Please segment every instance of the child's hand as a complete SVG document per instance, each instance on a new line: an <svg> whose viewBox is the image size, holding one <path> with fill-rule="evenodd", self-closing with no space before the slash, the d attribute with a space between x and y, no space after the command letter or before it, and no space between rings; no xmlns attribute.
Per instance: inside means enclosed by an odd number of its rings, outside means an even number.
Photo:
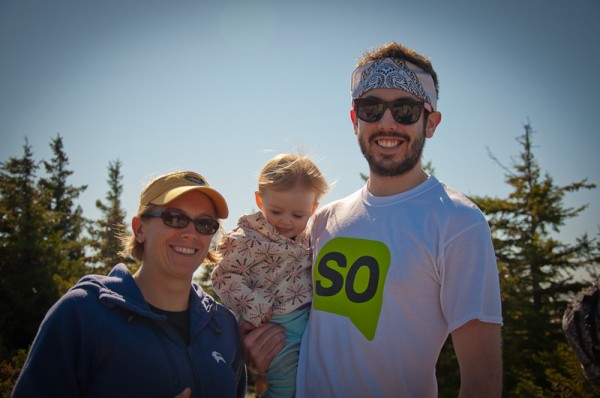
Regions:
<svg viewBox="0 0 600 398"><path fill-rule="evenodd" d="M266 313L261 321L261 324L268 323L266 322L270 321L273 315L273 311L272 309L268 309L270 310Z"/></svg>

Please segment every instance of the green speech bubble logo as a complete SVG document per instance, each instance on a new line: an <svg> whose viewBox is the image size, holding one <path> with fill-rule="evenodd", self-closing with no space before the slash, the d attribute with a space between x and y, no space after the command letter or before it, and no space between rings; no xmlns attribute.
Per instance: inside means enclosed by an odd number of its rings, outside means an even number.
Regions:
<svg viewBox="0 0 600 398"><path fill-rule="evenodd" d="M314 308L320 310L348 317L368 340L372 340L375 335L382 304L384 284L390 264L391 257L388 247L381 242L363 239L341 237L330 240L322 247L318 254L313 271L314 282Z"/></svg>

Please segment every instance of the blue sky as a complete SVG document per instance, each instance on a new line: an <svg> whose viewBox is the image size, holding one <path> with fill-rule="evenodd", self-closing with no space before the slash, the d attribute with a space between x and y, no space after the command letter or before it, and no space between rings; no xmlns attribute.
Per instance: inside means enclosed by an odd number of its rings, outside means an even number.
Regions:
<svg viewBox="0 0 600 398"><path fill-rule="evenodd" d="M360 173L367 173L367 165L359 150L349 118L349 83L354 64L365 50L395 40L430 57L440 78L439 109L444 117L434 137L426 143L425 155L442 181L467 194L505 197L511 191L504 181L504 171L488 157L487 147L507 167L522 149L516 141L528 120L536 131L534 155L559 186L584 179L600 184L598 109L600 54L599 2L595 0L551 1L546 0L474 1L317 1L83 0L0 0L0 162L21 154L26 136L37 159L50 159L49 141L59 132L70 160L72 185L89 185L79 199L87 218L99 217L94 202L107 194L107 163L121 159L124 188L123 203L129 219L134 213L142 186L156 174L182 169L198 170L227 198L231 214L224 227L230 230L239 216L255 210L254 195L257 173L265 162L277 153L302 151L310 156L335 186L321 203L344 197L361 186ZM565 204L575 207L589 202L589 210L563 228L561 236L566 242L585 232L597 235L600 216L600 189L568 196Z"/></svg>

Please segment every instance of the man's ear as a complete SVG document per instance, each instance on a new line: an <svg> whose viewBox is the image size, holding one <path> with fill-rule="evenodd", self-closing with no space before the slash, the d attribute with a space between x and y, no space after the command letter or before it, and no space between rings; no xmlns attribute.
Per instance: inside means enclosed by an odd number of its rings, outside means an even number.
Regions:
<svg viewBox="0 0 600 398"><path fill-rule="evenodd" d="M259 191L255 191L255 200L256 204L261 211L263 206L262 198Z"/></svg>
<svg viewBox="0 0 600 398"><path fill-rule="evenodd" d="M439 112L435 111L430 113L428 119L427 118L426 131L426 137L428 138L432 138L437 127L441 121L443 115Z"/></svg>
<svg viewBox="0 0 600 398"><path fill-rule="evenodd" d="M354 131L355 135L358 135L358 121L355 110L351 108L350 113L350 117L353 124Z"/></svg>

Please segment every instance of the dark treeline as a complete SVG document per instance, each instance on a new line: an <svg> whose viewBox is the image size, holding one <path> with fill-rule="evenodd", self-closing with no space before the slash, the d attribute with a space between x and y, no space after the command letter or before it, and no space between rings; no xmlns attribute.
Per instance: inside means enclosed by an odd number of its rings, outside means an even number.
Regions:
<svg viewBox="0 0 600 398"><path fill-rule="evenodd" d="M95 203L102 215L100 220L86 219L80 206L75 203L87 186L74 187L68 181L73 172L69 167L69 160L64 150L62 137L58 135L50 141L52 157L49 161L36 161L31 147L26 139L21 157L15 157L0 163L0 390L0 396L9 396L26 354L40 323L48 309L70 287L83 276L90 273L108 273L111 267L120 261L133 266L133 261L117 257L119 249L117 235L123 231L125 214L120 202L121 190L121 164L119 160L108 163L108 190L105 203L99 200Z"/></svg>
<svg viewBox="0 0 600 398"><path fill-rule="evenodd" d="M578 216L586 207L566 208L563 200L568 193L597 188L585 179L565 186L557 186L550 175L543 173L533 154L532 129L528 123L518 141L522 148L518 158L507 168L494 159L505 171L505 182L513 191L505 198L474 196L470 197L485 213L491 226L499 267L503 304L504 324L503 331L504 397L591 397L600 395L600 389L587 382L561 331L562 315L567 304L579 289L599 277L600 236L593 237L583 234L573 243L563 243L557 237L566 221ZM57 136L50 141L53 157L48 161L35 161L32 149L25 139L22 155L0 163L0 396L8 397L39 325L49 307L81 277L92 272L105 274L119 261L135 267L134 261L119 257L120 246L118 236L125 231L125 214L120 201L122 190L121 162L117 160L108 163L107 194L103 201L95 201L101 215L99 220L86 219L76 201L87 186L71 186L68 179L72 174L61 136ZM460 383L458 366L449 339L441 355L437 369L441 397L455 397ZM202 283L210 293L210 287L204 279Z"/></svg>

